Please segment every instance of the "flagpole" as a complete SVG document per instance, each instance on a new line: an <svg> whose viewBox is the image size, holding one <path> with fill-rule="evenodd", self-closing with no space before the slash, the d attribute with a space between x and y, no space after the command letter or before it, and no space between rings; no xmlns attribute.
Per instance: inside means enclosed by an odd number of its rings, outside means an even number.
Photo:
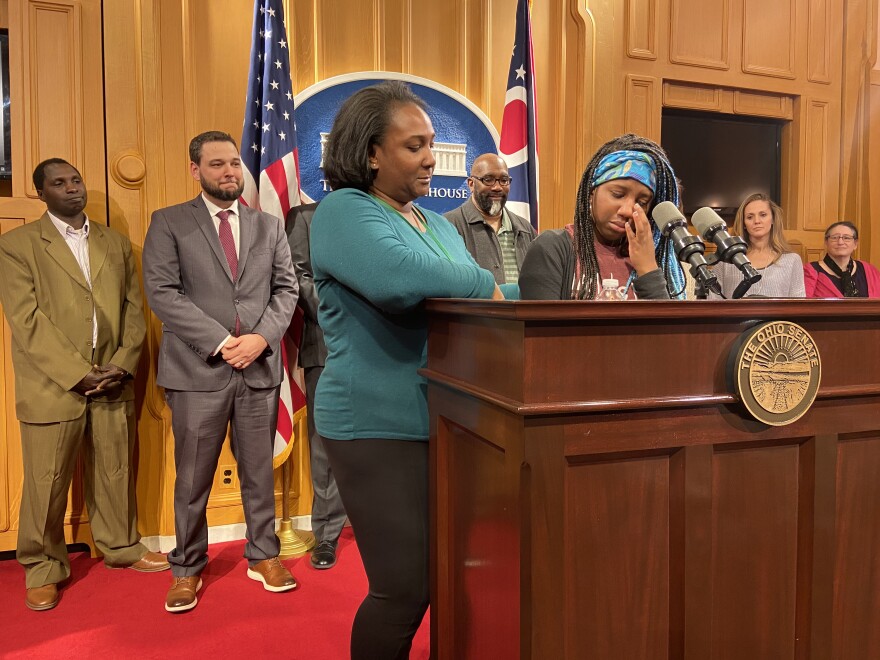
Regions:
<svg viewBox="0 0 880 660"><path fill-rule="evenodd" d="M241 153L245 186L241 202L274 216L283 222L290 208L300 203L298 160L294 114L294 92L290 70L290 49L284 17L285 0L254 0L251 54L241 145ZM301 557L315 545L312 533L295 531L290 515L291 468L292 454L290 445L298 434L302 438L307 434L293 429L305 408L305 395L301 385L291 378L287 368L296 361L287 351L284 367L285 373L279 391L279 414L276 428L274 462L281 461L281 451L289 453L282 464L282 517L277 534L281 542L281 558ZM298 327L301 332L301 315ZM298 339L293 344L298 348Z"/></svg>
<svg viewBox="0 0 880 660"><path fill-rule="evenodd" d="M282 516L277 534L281 545L279 556L283 559L298 558L308 553L315 545L315 537L311 532L294 529L290 513L290 506L289 502L291 486L291 472L294 452L292 451L282 466Z"/></svg>

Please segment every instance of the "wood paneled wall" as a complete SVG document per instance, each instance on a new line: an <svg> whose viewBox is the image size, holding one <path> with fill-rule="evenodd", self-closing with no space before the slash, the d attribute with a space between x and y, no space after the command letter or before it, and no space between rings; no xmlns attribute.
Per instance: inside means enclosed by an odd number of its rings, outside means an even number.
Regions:
<svg viewBox="0 0 880 660"><path fill-rule="evenodd" d="M880 71L874 67L877 57L878 0L561 0L533 3L533 32L538 88L541 167L541 216L543 228L559 227L570 221L582 169L600 143L629 129L659 140L664 106L783 119L783 199L790 237L802 243L811 259L821 255L822 228L842 216L862 227L861 257L880 261L880 231L872 231L871 184L880 184L880 142L874 117L880 107ZM188 139L202 130L219 129L241 135L253 5L246 0L0 0L0 18L8 16L11 37L14 167L12 197L0 198L0 232L43 213L28 178L35 163L48 156L65 156L80 167L91 191L90 215L129 235L139 257L151 210L195 196L197 189L187 172ZM500 128L517 0L284 0L296 92L330 76L362 70L400 71L431 78L469 97ZM169 414L154 378L160 326L152 315L139 377L138 497L142 533L172 535L171 489L174 481ZM9 329L3 325L0 472L7 477L0 491L0 550L14 546L19 452L9 361ZM237 491L218 480L209 515L213 524L241 520ZM311 497L305 465L295 475L294 514L308 513Z"/></svg>

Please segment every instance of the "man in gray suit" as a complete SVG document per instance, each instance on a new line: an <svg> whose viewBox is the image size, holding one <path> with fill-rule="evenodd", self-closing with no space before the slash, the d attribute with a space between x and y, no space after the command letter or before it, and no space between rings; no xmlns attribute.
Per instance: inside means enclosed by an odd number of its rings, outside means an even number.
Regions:
<svg viewBox="0 0 880 660"><path fill-rule="evenodd" d="M280 592L296 588L295 580L278 558L280 547L274 528L273 444L282 371L280 342L295 309L298 289L282 220L237 202L245 186L237 144L229 134L213 131L196 136L190 143L191 175L201 183L202 194L190 201L154 212L144 245L143 258L144 283L149 305L163 323L157 382L164 390L172 415L177 473L174 496L176 548L168 555L174 579L164 607L174 613L195 608L201 581L199 577L207 562L207 535L206 506L223 441L232 424L232 449L237 461L247 530L248 576L263 583L265 590Z"/></svg>
<svg viewBox="0 0 880 660"><path fill-rule="evenodd" d="M443 214L455 227L464 240L466 247L479 266L491 272L497 284L516 284L526 252L537 233L527 220L505 208L510 188L509 170L505 161L494 153L479 155L474 161L467 184L472 196L459 207Z"/></svg>
<svg viewBox="0 0 880 660"><path fill-rule="evenodd" d="M312 529L317 542L311 557L311 564L317 569L329 569L335 565L337 543L345 521L346 515L324 445L324 440L316 431L313 416L315 390L327 356L327 351L317 317L318 307L318 297L314 282L309 249L310 226L317 203L293 207L288 213L286 223L293 263L299 286L299 304L304 313L304 323L298 363L304 368L306 385L310 462L314 495L311 516Z"/></svg>

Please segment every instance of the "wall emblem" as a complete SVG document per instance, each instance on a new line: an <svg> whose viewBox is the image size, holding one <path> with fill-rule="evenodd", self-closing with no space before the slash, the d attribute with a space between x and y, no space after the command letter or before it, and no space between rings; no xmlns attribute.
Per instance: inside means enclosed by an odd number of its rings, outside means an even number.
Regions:
<svg viewBox="0 0 880 660"><path fill-rule="evenodd" d="M414 92L426 102L436 135L434 154L436 162L429 195L419 199L418 204L439 213L459 207L469 195L466 180L474 159L484 153L498 153L499 137L497 131L484 113L465 97L446 87L425 78L393 72L372 71L346 74L324 80L300 92L294 99L302 193L305 201L318 201L331 191L321 170L323 151L334 119L342 102L359 89L386 80L400 80L409 83Z"/></svg>
<svg viewBox="0 0 880 660"><path fill-rule="evenodd" d="M769 425L780 426L792 423L798 419L810 408L817 394L821 377L821 362L817 346L808 332L795 323L784 321L774 321L756 326L743 335L741 345L733 362L732 380L737 393L748 411L754 418Z"/></svg>

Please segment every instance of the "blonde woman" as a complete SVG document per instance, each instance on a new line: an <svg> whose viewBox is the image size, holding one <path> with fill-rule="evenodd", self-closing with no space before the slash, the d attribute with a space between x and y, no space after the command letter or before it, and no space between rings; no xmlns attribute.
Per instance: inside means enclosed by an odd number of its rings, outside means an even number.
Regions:
<svg viewBox="0 0 880 660"><path fill-rule="evenodd" d="M738 210L734 222L734 233L740 235L748 245L747 256L756 270L762 275L762 279L749 289L747 296L773 298L805 298L803 264L800 257L790 249L783 232L783 210L764 193L756 193L746 198ZM743 277L737 266L726 263L719 263L713 268L725 298L730 298Z"/></svg>

